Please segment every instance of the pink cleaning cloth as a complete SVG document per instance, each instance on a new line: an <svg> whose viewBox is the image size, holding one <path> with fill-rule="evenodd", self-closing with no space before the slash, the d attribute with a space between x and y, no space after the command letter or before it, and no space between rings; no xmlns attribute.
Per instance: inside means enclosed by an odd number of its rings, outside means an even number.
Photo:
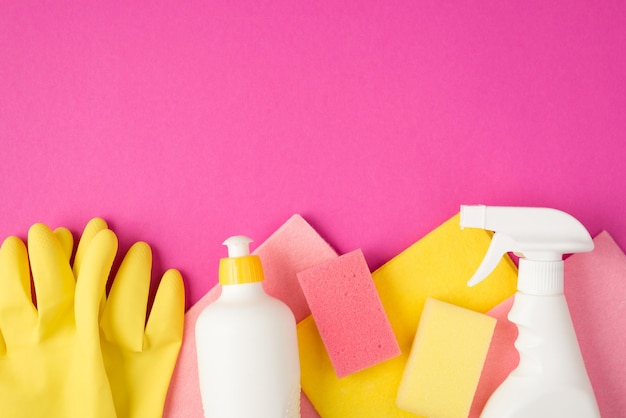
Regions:
<svg viewBox="0 0 626 418"><path fill-rule="evenodd" d="M301 413L300 418L321 418L319 414L314 407L306 395L301 391L301 403L300 405L301 409Z"/></svg>
<svg viewBox="0 0 626 418"><path fill-rule="evenodd" d="M375 365L399 355L401 351L379 297L369 269L361 250L356 250L301 272L297 276L309 304L314 320L327 351L336 374L340 378Z"/></svg>
<svg viewBox="0 0 626 418"><path fill-rule="evenodd" d="M264 287L267 292L285 302L292 310L297 322L311 314L306 301L296 276L298 272L335 258L337 254L332 248L300 215L294 215L258 247L252 252L261 258L265 276ZM200 395L195 338L195 323L202 310L209 304L217 299L222 291L218 284L188 310L185 316L183 340L177 363L171 381L164 409L164 418L203 418L203 411ZM301 418L315 418L320 417L303 393L301 399Z"/></svg>
<svg viewBox="0 0 626 418"><path fill-rule="evenodd" d="M514 348L514 343L518 334L517 327L507 317L513 303L513 296L512 296L486 313L497 320L492 339L473 401L470 411L469 418L479 418L480 415L487 401L493 392L506 378L509 374L519 363L519 354Z"/></svg>
<svg viewBox="0 0 626 418"><path fill-rule="evenodd" d="M565 275L565 293L574 326L589 377L591 381L602 417L626 417L626 356L622 353L626 347L626 313L626 256L609 234L604 230L594 238L595 249L591 252L571 255L564 263ZM478 417L488 398L499 385L517 365L519 357L513 345L517 332L516 327L505 318L514 299L510 298L492 310L490 314L497 318L498 322L475 398L470 417Z"/></svg>
<svg viewBox="0 0 626 418"><path fill-rule="evenodd" d="M602 417L626 417L626 357L623 352L626 347L626 262L626 256L613 239L608 232L604 231L594 238L595 248L592 252L572 255L565 262L565 293L588 374L591 381Z"/></svg>
<svg viewBox="0 0 626 418"><path fill-rule="evenodd" d="M337 253L300 215L294 215L272 235L252 252L261 258L265 277L263 284L267 293L283 301L291 308L297 323L311 314L310 310L297 278L297 273L322 263L337 258Z"/></svg>

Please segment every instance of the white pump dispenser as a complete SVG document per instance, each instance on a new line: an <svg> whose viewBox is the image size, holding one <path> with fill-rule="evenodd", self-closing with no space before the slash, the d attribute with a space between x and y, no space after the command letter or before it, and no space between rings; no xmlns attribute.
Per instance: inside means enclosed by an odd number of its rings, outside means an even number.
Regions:
<svg viewBox="0 0 626 418"><path fill-rule="evenodd" d="M228 246L228 258L221 258L219 280L223 290L220 297L201 312L196 323L196 339L200 388L205 418L300 418L300 372L295 317L287 305L265 293L262 284L264 277L259 256L249 255L248 245L253 240L244 236L233 236L223 243Z"/></svg>
<svg viewBox="0 0 626 418"><path fill-rule="evenodd" d="M489 275L506 252L513 252L520 257L519 264L518 290L508 318L518 326L518 337L515 344L520 356L519 365L495 391L481 414L481 418L590 418L601 417L584 364L563 291L563 254L591 251L594 243L582 224L570 215L554 209L544 208L474 206L461 205L460 226L495 231L491 244L483 261L474 275L467 283L471 286L476 285Z"/></svg>

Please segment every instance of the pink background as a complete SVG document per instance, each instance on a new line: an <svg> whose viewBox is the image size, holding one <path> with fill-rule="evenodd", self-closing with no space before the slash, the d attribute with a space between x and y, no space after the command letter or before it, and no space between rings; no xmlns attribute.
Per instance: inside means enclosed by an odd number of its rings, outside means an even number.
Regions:
<svg viewBox="0 0 626 418"><path fill-rule="evenodd" d="M622 1L503 2L498 0L455 2L422 1L300 2L288 0L223 2L211 1L4 1L0 2L0 236L24 235L34 221L67 226L78 233L91 216L103 216L118 234L122 250L141 238L153 245L157 274L169 267L180 268L186 280L188 308L216 282L218 258L226 254L220 243L231 234L247 233L260 243L293 214L301 213L340 254L361 247L373 270L457 212L460 203L550 206L565 210L580 219L594 236L604 228L626 249L626 134L626 3Z"/></svg>

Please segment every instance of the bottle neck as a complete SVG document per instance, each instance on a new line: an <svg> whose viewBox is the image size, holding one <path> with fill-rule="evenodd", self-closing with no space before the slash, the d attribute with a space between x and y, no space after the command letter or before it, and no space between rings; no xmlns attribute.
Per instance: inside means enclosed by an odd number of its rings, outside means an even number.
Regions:
<svg viewBox="0 0 626 418"><path fill-rule="evenodd" d="M519 261L519 267L518 290L523 293L535 295L549 295L562 294L564 286L564 264L563 260L549 261L538 261L521 258Z"/></svg>
<svg viewBox="0 0 626 418"><path fill-rule="evenodd" d="M225 299L247 297L251 297L261 295L265 295L266 293L263 287L262 281L257 282L246 283L236 284L225 284L221 286L221 298Z"/></svg>

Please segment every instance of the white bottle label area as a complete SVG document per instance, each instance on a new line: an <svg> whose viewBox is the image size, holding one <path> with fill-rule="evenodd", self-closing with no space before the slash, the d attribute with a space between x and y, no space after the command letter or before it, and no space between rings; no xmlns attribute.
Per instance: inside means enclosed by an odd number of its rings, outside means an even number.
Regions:
<svg viewBox="0 0 626 418"><path fill-rule="evenodd" d="M295 322L289 308L281 302L264 294L248 300L220 299L206 309L200 316L196 325L196 332L200 386L206 418L295 418L300 417L300 380Z"/></svg>

